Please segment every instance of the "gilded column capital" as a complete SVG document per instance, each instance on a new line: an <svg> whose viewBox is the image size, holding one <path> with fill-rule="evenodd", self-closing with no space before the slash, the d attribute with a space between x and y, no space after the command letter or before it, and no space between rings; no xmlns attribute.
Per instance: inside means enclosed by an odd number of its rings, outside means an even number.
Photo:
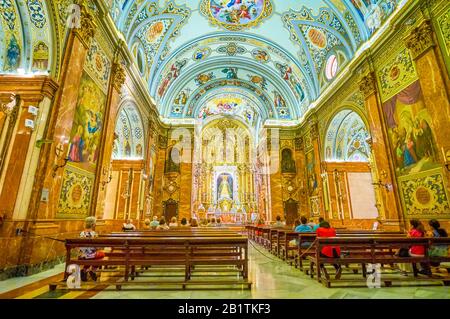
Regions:
<svg viewBox="0 0 450 319"><path fill-rule="evenodd" d="M433 37L433 32L432 25L430 20L425 20L421 25L414 29L411 33L405 40L407 49L408 47L414 60L418 58L429 49L435 45Z"/></svg>
<svg viewBox="0 0 450 319"><path fill-rule="evenodd" d="M377 91L377 87L375 74L371 71L370 73L363 77L359 84L359 88L362 93L363 93L364 97L365 98L369 97Z"/></svg>
<svg viewBox="0 0 450 319"><path fill-rule="evenodd" d="M304 149L304 142L303 137L299 137L295 139L295 147L296 151L303 151Z"/></svg>
<svg viewBox="0 0 450 319"><path fill-rule="evenodd" d="M310 135L313 140L317 139L319 136L319 131L318 124L317 122L313 122L310 127Z"/></svg>
<svg viewBox="0 0 450 319"><path fill-rule="evenodd" d="M125 70L122 64L118 63L114 63L112 67L112 75L111 79L113 87L119 92L121 91L122 87L124 84L126 79L126 75Z"/></svg>
<svg viewBox="0 0 450 319"><path fill-rule="evenodd" d="M95 35L96 23L94 22L94 18L88 10L85 4L79 4L80 12L79 23L74 29L75 33L79 38L86 49L89 49L91 42Z"/></svg>

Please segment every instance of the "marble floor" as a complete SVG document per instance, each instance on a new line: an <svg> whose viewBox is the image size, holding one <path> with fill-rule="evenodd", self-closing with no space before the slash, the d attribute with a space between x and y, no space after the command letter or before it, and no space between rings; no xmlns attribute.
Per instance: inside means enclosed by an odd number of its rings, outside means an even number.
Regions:
<svg viewBox="0 0 450 319"><path fill-rule="evenodd" d="M303 273L272 255L258 246L254 247L250 246L250 279L253 283L252 290L199 290L190 290L182 291L175 289L148 291L141 289L116 291L114 286L101 285L94 291L68 291L64 290L48 291L48 282L57 276L62 276L63 265L58 265L55 269L25 278L15 278L0 282L0 298L16 298L29 299L33 298L84 299L88 298L97 299L248 299L252 298L265 299L279 298L284 299L324 299L328 298L337 299L346 298L351 299L368 298L381 299L410 299L417 298L450 299L450 287L440 286L399 286L375 288L355 287L327 288Z"/></svg>

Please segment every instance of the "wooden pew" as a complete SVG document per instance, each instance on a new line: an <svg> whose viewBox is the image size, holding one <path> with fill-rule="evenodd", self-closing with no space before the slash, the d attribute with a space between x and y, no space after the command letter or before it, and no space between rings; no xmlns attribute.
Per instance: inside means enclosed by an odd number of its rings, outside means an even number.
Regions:
<svg viewBox="0 0 450 319"><path fill-rule="evenodd" d="M387 286L391 286L393 281L438 281L444 283L444 285L450 285L450 277L419 277L416 263L425 263L429 264L432 260L442 262L450 261L449 257L430 258L426 253L425 256L403 257L396 256L395 253L399 248L408 248L412 246L424 246L426 251L430 245L437 244L443 244L450 245L450 238L418 238L382 237L374 238L335 237L333 238L317 238L315 248L315 252L314 256L309 256L310 266L310 275L312 279L315 274L318 281L323 283L327 287L331 287L331 282L355 282L367 284L367 280L366 265L408 263L413 265L413 278L408 278L390 273L381 273L381 281ZM360 265L362 272L362 278L339 278L331 279L326 270L325 265L336 264L341 266L352 264ZM324 246L339 246L342 250L346 250L350 253L343 258L335 258L321 257L319 253Z"/></svg>
<svg viewBox="0 0 450 319"><path fill-rule="evenodd" d="M172 284L180 285L185 289L187 285L230 285L250 288L252 283L248 281L248 239L242 236L226 237L189 237L147 237L135 238L107 237L91 239L66 239L66 270L68 265L74 264L82 266L92 266L96 267L109 266L115 266L119 272L119 281L113 280L101 283L116 285L116 289L121 289L123 285L149 285ZM172 281L133 281L136 275L136 266L180 266L184 268L184 280ZM196 266L207 266L213 270L220 266L233 267L239 274L237 279L225 281L216 279L206 281L191 280L192 274ZM72 251L80 247L94 247L100 250L110 246L112 252L103 259L99 260L87 259L79 259L73 256ZM58 283L52 283L49 288L53 290L65 284L65 281Z"/></svg>

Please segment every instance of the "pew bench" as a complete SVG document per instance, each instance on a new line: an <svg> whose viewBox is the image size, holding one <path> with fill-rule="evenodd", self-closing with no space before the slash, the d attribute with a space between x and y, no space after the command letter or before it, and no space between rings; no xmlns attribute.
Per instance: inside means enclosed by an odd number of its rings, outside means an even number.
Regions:
<svg viewBox="0 0 450 319"><path fill-rule="evenodd" d="M95 284L102 284L115 285L116 289L120 289L125 285L143 285L147 287L152 285L169 284L181 285L183 289L191 285L216 285L220 286L227 285L251 288L251 284L248 280L248 238L240 236L219 238L213 237L189 237L145 238L120 238L116 237L88 239L66 239L66 272L68 266L73 264L81 266L106 267L115 267L113 270L117 275ZM146 267L156 267L178 266L184 269L184 275L182 279L173 281L152 281L144 280L134 281L135 278L142 275ZM239 274L232 280L220 280L213 276L208 280L193 280L192 277L196 266L207 267L209 271L216 272L219 266L228 268ZM107 247L111 250L105 253L105 258L100 260L88 259L80 259L72 253L80 247L94 247L100 251ZM64 281L50 284L50 289L54 290L59 286L64 286L69 274L66 273ZM141 271L135 270L141 265Z"/></svg>

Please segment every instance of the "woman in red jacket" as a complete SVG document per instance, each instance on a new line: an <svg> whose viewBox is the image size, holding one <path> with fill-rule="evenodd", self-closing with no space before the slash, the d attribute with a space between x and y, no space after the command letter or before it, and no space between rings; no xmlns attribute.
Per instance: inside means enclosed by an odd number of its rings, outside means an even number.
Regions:
<svg viewBox="0 0 450 319"><path fill-rule="evenodd" d="M336 237L336 231L335 229L331 227L329 223L325 221L323 221L320 225L316 232L318 238ZM321 251L320 254L321 257L330 258L340 258L341 250L339 246L324 246ZM340 265L336 264L332 265L335 267L336 271L336 279L339 279L341 274L342 269ZM320 266L323 268L323 265Z"/></svg>

